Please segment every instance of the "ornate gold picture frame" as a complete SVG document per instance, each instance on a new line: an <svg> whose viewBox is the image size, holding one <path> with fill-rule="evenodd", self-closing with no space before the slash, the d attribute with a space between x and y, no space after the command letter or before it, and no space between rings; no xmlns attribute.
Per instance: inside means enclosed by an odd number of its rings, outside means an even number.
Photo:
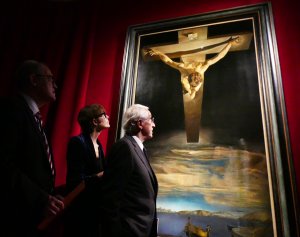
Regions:
<svg viewBox="0 0 300 237"><path fill-rule="evenodd" d="M145 24L131 26L128 30L124 55L120 100L117 139L123 135L121 124L124 111L133 103L148 105L155 118L154 138L146 144L151 155L151 163L159 182L159 193L157 201L157 207L159 214L159 236L202 236L225 237L235 236L276 237L299 236L298 218L297 214L298 206L296 198L293 164L289 144L289 139L275 34L270 3L255 5Z"/></svg>

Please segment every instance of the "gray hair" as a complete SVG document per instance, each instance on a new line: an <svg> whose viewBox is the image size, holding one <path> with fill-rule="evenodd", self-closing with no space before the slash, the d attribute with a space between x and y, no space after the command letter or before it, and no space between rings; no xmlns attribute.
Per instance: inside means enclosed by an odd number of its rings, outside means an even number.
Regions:
<svg viewBox="0 0 300 237"><path fill-rule="evenodd" d="M126 134L130 135L134 135L138 133L139 131L136 122L141 119L148 119L151 113L150 112L148 107L140 104L134 104L128 108L125 113L123 119L123 129L124 129Z"/></svg>

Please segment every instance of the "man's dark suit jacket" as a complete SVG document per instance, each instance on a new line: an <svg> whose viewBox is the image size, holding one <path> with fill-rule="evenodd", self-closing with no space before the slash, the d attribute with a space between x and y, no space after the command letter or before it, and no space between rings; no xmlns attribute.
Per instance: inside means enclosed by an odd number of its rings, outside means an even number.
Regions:
<svg viewBox="0 0 300 237"><path fill-rule="evenodd" d="M107 157L107 166L104 173L102 194L103 200L101 203L103 206L102 215L104 232L103 237L157 237L157 225L156 200L158 189L158 185L156 177L146 157L134 139L130 136L125 136L113 145Z"/></svg>
<svg viewBox="0 0 300 237"><path fill-rule="evenodd" d="M54 188L54 180L44 145L42 136L32 112L23 97L18 97L14 99L5 99L1 100L0 133L1 131L0 154L0 160L1 170L0 174L1 190L1 212L0 233L6 233L2 236L35 236L35 227L41 220L43 211L48 201L48 194L52 193Z"/></svg>

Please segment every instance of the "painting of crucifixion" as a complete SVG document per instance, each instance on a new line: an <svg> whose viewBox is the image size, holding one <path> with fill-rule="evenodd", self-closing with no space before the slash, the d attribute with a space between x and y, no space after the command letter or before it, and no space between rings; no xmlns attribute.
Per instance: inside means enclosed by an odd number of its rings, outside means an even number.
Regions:
<svg viewBox="0 0 300 237"><path fill-rule="evenodd" d="M244 232L261 231L257 236L273 236L271 217L266 157L264 151L264 145L257 66L255 51L253 23L250 19L239 22L229 22L222 24L195 27L141 36L136 86L135 102L145 104L151 108L156 119L155 138L148 145L152 154L152 163L160 183L158 202L161 236L185 236L184 231L202 231L205 236L231 236L232 232L239 233L241 226ZM262 217L267 218L262 229L256 226L250 228L248 223L238 224L248 216L255 216L260 223ZM256 172L260 172L259 182L256 182ZM174 223L173 228L169 226L170 221ZM212 215L211 219L203 216Z"/></svg>
<svg viewBox="0 0 300 237"><path fill-rule="evenodd" d="M146 145L151 158L150 162L159 182L159 191L157 199L158 223L158 236L163 237L188 237L193 236L228 237L237 236L274 237L289 236L281 233L275 224L281 222L275 208L281 196L275 196L273 183L280 184L274 175L274 157L280 157L269 135L276 138L276 128L267 120L276 116L267 109L274 105L279 99L273 101L270 84L274 77L269 76L277 70L270 70L268 42L272 37L266 35L267 30L261 30L269 24L261 24L268 18L260 18L263 14L245 10L248 13L234 15L232 10L228 14L214 13L215 17L191 17L129 27L123 67L121 102L119 117L121 122L124 109L135 102L149 107L155 119L154 137Z"/></svg>
<svg viewBox="0 0 300 237"><path fill-rule="evenodd" d="M187 30L178 31L178 43L146 49L143 52L145 56L156 56L165 63L180 72L183 95L184 110L185 116L185 123L187 142L197 142L198 144L202 108L202 104L204 81L204 73L210 66L216 63L220 60L230 51L244 50L248 49L251 41L252 34L250 33L242 34L228 37L227 40L225 36L207 39L207 31L208 27L200 27ZM216 55L210 59L206 59L206 54L210 53L216 53ZM180 62L173 61L170 57L180 57Z"/></svg>

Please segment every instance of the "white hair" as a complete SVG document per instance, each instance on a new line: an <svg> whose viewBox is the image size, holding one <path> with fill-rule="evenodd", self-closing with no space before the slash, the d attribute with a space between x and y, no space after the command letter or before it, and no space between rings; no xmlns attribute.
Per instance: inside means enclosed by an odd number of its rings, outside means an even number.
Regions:
<svg viewBox="0 0 300 237"><path fill-rule="evenodd" d="M140 104L134 104L128 108L125 113L123 119L123 129L124 129L126 134L130 134L135 133L136 127L136 122L141 119L148 119L151 114L148 107Z"/></svg>

